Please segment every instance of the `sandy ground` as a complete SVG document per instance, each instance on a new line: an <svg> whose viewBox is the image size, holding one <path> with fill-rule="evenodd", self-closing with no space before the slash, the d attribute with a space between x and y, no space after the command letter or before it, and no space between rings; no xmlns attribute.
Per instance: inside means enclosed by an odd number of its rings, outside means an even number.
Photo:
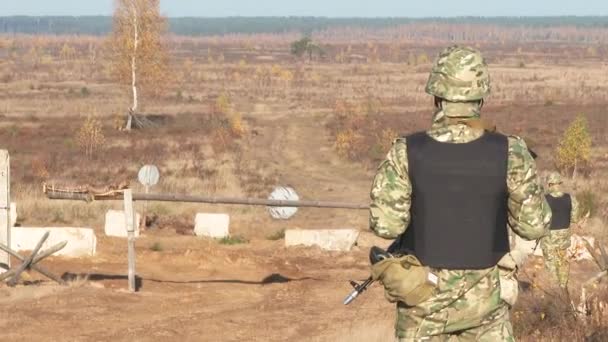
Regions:
<svg viewBox="0 0 608 342"><path fill-rule="evenodd" d="M48 268L70 280L68 286L56 285L33 274L27 274L24 283L12 288L0 284L0 340L5 341L376 341L391 341L394 308L383 299L382 288L376 284L349 306L343 306L342 301L350 290L348 279L362 280L368 276L367 253L369 246L384 242L364 232L359 244L350 252L328 252L315 248L285 248L282 241L253 240L248 244L229 246L191 236L175 236L163 231L145 233L137 242L137 271L139 290L136 294L127 292L126 265L126 241L116 238L101 238L99 255L89 259L52 258L44 262ZM537 284L546 284L539 259L529 261L527 274L533 276ZM575 265L573 271L574 284L585 278L592 268ZM167 249L152 252L150 244L160 241Z"/></svg>
<svg viewBox="0 0 608 342"><path fill-rule="evenodd" d="M350 306L343 306L342 301L350 290L348 279L364 279L367 275L367 247L356 247L351 253L325 252L315 248L285 248L282 241L253 241L247 245L227 246L194 237L165 236L161 233L149 233L137 241L137 273L140 285L139 293L131 294L126 291L126 243L119 239L102 239L100 256L87 260L56 258L44 262L50 269L72 280L64 287L45 281L39 283L34 273L27 278L28 282L15 288L0 287L0 337L4 341L286 341L384 340L392 334L392 307L383 301L380 286L375 286ZM153 239L171 247L157 253L146 247ZM362 241L369 243L376 241L365 235Z"/></svg>

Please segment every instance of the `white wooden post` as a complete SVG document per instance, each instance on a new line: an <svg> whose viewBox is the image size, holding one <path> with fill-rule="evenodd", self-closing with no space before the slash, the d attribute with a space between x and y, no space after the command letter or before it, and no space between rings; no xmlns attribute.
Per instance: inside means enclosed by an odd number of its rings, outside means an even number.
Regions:
<svg viewBox="0 0 608 342"><path fill-rule="evenodd" d="M142 218L142 222L140 224L140 231L145 231L146 227L146 223L147 219L146 217L147 213L147 209L148 201L144 201L143 208ZM145 185L145 194L149 194L149 188L151 188L147 185Z"/></svg>
<svg viewBox="0 0 608 342"><path fill-rule="evenodd" d="M10 218L10 160L8 151L4 150L0 150L0 242L9 248L11 247L10 242L11 219ZM2 273L10 267L10 256L8 253L0 251L0 273Z"/></svg>
<svg viewBox="0 0 608 342"><path fill-rule="evenodd" d="M132 189L125 189L124 192L124 205L125 219L128 236L128 276L129 292L136 292L135 271L135 245L134 247L135 239L135 228L137 225L133 202L132 195Z"/></svg>

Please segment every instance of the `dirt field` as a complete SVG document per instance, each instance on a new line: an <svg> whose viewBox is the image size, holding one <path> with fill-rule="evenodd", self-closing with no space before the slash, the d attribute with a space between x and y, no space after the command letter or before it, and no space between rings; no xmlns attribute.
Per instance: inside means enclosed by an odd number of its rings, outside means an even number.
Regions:
<svg viewBox="0 0 608 342"><path fill-rule="evenodd" d="M152 191L244 197L266 197L275 185L292 185L303 199L367 203L375 166L390 144L391 135L428 128L432 110L431 100L423 91L432 56L448 42L405 42L398 45L343 41L327 47L330 56L309 63L289 56L288 37L170 38L171 78L159 92L143 91L142 112L162 116L161 128L128 132L115 130L129 104L127 88L115 85L103 51L103 39L94 37L64 37L0 36L0 55L0 146L11 153L13 198L18 202L19 226L93 226L98 236L97 256L87 259L51 258L43 264L69 280L69 287L59 287L30 274L16 289L0 285L0 341L391 341L394 312L377 285L346 308L341 302L351 289L348 280L368 277L368 247L389 244L369 234L366 211L302 209L289 221L273 221L263 208L153 203L149 207L149 229L137 241L137 272L141 289L136 295L126 292L126 240L103 237L103 215L107 209L121 209L120 202L73 203L48 201L40 191L42 182L107 183L126 177L137 191L136 171L144 164L154 163L161 169L161 182ZM483 112L505 132L519 134L535 142L543 175L554 167L554 150L568 124L580 113L588 119L593 148L591 161L583 167L579 179L566 181L568 189L581 196L594 213L586 226L575 230L606 242L608 213L608 113L608 75L604 52L581 43L484 43L479 46L489 56L495 89ZM516 335L521 341L604 341L608 311L597 309L588 323L569 320L553 298L555 292L538 258L526 264L520 301L512 311ZM357 228L363 232L358 246L349 253L325 252L315 248L285 248L280 232L287 228ZM231 233L246 242L232 245L192 236L195 212L225 212L231 215ZM98 120L106 141L89 157L79 145L78 132L89 115ZM581 283L598 271L593 262L574 264L570 293L578 301ZM352 130L352 158L340 154L338 135ZM221 97L228 99L228 110L217 108Z"/></svg>
<svg viewBox="0 0 608 342"><path fill-rule="evenodd" d="M131 294L126 291L126 243L121 239L101 238L98 256L87 260L52 259L45 263L54 271L71 280L69 286L63 287L30 279L31 283L11 289L0 287L0 310L5 313L0 320L3 340L10 341L326 341L391 341L394 309L383 298L381 288L377 284L348 307L341 304L349 290L348 279L364 279L367 275L367 248L378 241L365 233L360 246L350 253L329 253L317 249L299 248L286 249L280 241L253 240L247 245L225 246L191 237L177 237L171 234L151 233L137 241L139 293ZM525 316L540 316L545 309L541 306L528 313L527 306L534 297L545 297L545 291L556 291L547 283L540 259L528 263L526 274L535 275L535 282L542 285L541 289L531 289L525 276L521 278L528 285L521 296L520 304L513 309L516 324L524 325ZM571 288L575 288L594 267L589 262L574 266ZM560 341L559 335L552 339L526 324L529 335L522 341ZM164 247L163 251L151 251L150 246L160 241Z"/></svg>

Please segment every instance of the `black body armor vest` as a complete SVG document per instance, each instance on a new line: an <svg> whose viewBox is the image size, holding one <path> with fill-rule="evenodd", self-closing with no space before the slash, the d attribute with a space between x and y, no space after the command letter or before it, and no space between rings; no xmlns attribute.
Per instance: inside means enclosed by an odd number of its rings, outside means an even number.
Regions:
<svg viewBox="0 0 608 342"><path fill-rule="evenodd" d="M552 216L550 228L552 230L560 230L570 228L572 206L572 202L571 197L568 193L563 196L559 197L554 197L550 195L546 195L546 199L552 211Z"/></svg>
<svg viewBox="0 0 608 342"><path fill-rule="evenodd" d="M510 251L507 226L507 204L508 194L507 183L508 138L502 134L486 132L483 136L472 142L459 144L438 142L423 132L406 137L409 168L409 176L412 186L411 222L407 230L400 238L397 249L402 253L414 254L425 266L446 269L483 269L495 266L502 257Z"/></svg>

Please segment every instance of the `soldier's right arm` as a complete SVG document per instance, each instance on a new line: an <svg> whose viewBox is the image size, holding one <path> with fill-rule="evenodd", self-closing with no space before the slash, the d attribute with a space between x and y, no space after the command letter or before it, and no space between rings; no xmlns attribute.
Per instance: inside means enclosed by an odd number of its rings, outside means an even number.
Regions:
<svg viewBox="0 0 608 342"><path fill-rule="evenodd" d="M509 211L508 215L509 225L514 232L525 240L534 240L540 238L548 233L552 215L551 210L545 198L543 189L540 178L538 176L535 162L522 138L510 136L509 141L507 184L509 193L508 202L508 207Z"/></svg>

